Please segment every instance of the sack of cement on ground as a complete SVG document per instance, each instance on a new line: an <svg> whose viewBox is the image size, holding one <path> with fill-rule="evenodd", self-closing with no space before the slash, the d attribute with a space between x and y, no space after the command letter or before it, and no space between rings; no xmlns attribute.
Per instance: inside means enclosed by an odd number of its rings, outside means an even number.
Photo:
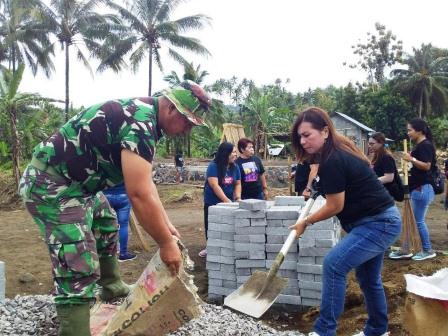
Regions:
<svg viewBox="0 0 448 336"><path fill-rule="evenodd" d="M266 325L262 322L254 319L246 315L237 313L223 307L209 304L204 304L203 307L204 313L198 318L191 321L172 333L168 334L170 336L208 336L212 335L227 336L264 336L268 335L291 336L305 336L301 333L296 331L278 331Z"/></svg>
<svg viewBox="0 0 448 336"><path fill-rule="evenodd" d="M135 335L148 336L164 335L169 332L177 329L185 323L199 316L202 312L201 306L203 302L197 294L197 288L193 283L193 277L185 273L185 268L191 267L191 261L184 246L179 243L183 258L183 263L178 276L171 276L170 271L160 259L159 251L155 254L129 294L119 307L104 303L96 304L91 310L91 330L92 336L107 336L112 335L131 336Z"/></svg>

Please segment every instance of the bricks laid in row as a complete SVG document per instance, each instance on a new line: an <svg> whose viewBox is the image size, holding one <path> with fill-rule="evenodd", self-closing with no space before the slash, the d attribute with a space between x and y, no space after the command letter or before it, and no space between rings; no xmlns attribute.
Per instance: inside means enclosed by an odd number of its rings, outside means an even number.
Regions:
<svg viewBox="0 0 448 336"><path fill-rule="evenodd" d="M212 300L221 300L241 285L246 282L255 271L268 271L290 232L289 227L295 223L305 203L303 197L287 196L277 196L274 202L267 202L259 200L244 200L238 203L221 203L209 208L209 225L207 247L207 261L206 266L209 278L208 296ZM288 284L277 299L276 303L296 305L313 306L319 305L322 283L322 267L324 256L339 241L340 229L335 219L331 219L319 222L308 228L304 235L290 249L277 275L288 279ZM312 212L323 204L324 200L317 200Z"/></svg>

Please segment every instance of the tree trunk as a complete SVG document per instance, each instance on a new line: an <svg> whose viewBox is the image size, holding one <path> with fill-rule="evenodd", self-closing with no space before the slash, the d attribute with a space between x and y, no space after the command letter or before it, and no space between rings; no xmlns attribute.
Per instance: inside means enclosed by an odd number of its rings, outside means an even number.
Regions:
<svg viewBox="0 0 448 336"><path fill-rule="evenodd" d="M150 42L149 47L149 60L148 67L149 65L148 72L149 79L148 84L148 96L151 96L152 88L152 46Z"/></svg>
<svg viewBox="0 0 448 336"><path fill-rule="evenodd" d="M190 159L191 157L191 134L189 134L191 133L187 134L187 155Z"/></svg>
<svg viewBox="0 0 448 336"><path fill-rule="evenodd" d="M68 121L69 113L69 43L65 42L65 121Z"/></svg>
<svg viewBox="0 0 448 336"><path fill-rule="evenodd" d="M21 176L20 169L20 146L18 130L17 125L17 113L14 108L10 113L10 121L12 137L12 162L13 174L15 182L16 190L18 189L20 177Z"/></svg>
<svg viewBox="0 0 448 336"><path fill-rule="evenodd" d="M423 90L422 90L420 95L419 108L419 118L423 117L422 116L423 99Z"/></svg>

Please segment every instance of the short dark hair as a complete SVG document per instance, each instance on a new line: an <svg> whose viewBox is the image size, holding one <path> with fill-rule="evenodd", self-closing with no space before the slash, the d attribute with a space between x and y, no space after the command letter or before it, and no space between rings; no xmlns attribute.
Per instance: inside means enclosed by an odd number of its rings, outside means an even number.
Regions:
<svg viewBox="0 0 448 336"><path fill-rule="evenodd" d="M242 153L250 143L251 144L254 146L255 146L254 142L250 139L246 138L241 138L238 142L237 147L239 152Z"/></svg>

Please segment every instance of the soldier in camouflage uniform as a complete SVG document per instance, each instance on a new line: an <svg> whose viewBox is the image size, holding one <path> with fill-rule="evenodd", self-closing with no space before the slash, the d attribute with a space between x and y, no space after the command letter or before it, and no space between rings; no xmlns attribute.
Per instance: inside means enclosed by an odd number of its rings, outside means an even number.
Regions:
<svg viewBox="0 0 448 336"><path fill-rule="evenodd" d="M55 287L55 301L60 324L59 335L90 336L89 317L89 304L94 297L93 290L96 282L102 286L101 298L105 300L127 295L130 289L120 278L117 259L117 238L118 226L115 216L101 191L124 182L135 213L142 226L158 243L162 259L174 274L178 272L181 262L180 252L171 235L180 235L170 221L161 203L155 186L152 180L152 164L156 143L164 133L170 136L188 133L194 125L204 125L201 115L210 106L210 98L201 87L189 80L179 86L164 92L161 96L116 100L92 106L73 117L54 134L35 148L32 159L22 177L19 190L28 210L39 227L49 250Z"/></svg>

